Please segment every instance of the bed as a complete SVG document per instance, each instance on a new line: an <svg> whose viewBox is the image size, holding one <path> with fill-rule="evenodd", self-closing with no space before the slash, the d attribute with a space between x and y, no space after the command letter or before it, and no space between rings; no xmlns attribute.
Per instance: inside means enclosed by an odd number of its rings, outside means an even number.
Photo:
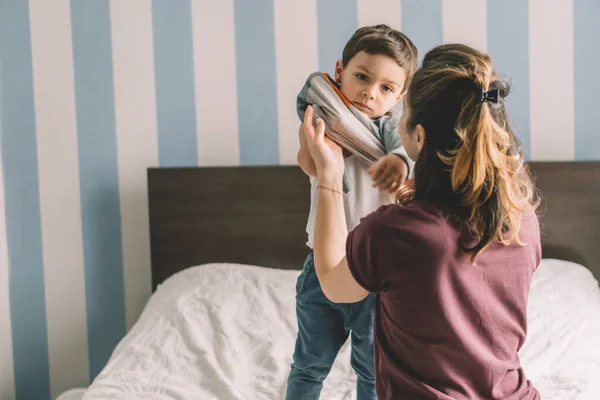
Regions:
<svg viewBox="0 0 600 400"><path fill-rule="evenodd" d="M296 166L267 167L173 168L151 168L148 173L153 294L136 324L116 348L106 366L83 395L83 399L283 399L296 333L294 293L295 281L307 252L305 230L309 196L308 181ZM600 162L583 163L533 163L531 167L543 196L542 223L543 260L533 279L528 309L529 335L520 355L527 374L541 392L543 399L600 399L600 347L597 339L600 335L600 247L597 243L600 231ZM322 391L322 399L353 399L355 379L349 363L349 348L345 345Z"/></svg>

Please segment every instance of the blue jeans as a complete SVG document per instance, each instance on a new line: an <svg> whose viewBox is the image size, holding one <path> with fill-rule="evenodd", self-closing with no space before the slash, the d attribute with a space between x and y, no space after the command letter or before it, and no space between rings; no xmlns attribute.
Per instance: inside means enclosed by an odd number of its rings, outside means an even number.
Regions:
<svg viewBox="0 0 600 400"><path fill-rule="evenodd" d="M286 400L318 400L325 379L328 374L339 351L350 334L351 338L351 364L357 375L357 400L376 400L374 368L373 331L374 306L375 294L370 294L361 302L349 304L336 304L329 301L322 292L314 267L312 251L306 259L303 270L298 278L296 286L296 309L298 324L298 333L287 387Z"/></svg>

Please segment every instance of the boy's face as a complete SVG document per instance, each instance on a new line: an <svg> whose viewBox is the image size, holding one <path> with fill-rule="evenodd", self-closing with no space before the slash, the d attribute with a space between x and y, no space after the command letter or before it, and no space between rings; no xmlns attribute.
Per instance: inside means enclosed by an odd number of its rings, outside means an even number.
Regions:
<svg viewBox="0 0 600 400"><path fill-rule="evenodd" d="M379 54L371 54L361 51L354 56L344 68L340 59L336 62L335 77L336 81L341 84L340 90L352 104L372 119L379 118L392 108L405 95L402 91L406 78L404 70L396 61L387 55Z"/></svg>

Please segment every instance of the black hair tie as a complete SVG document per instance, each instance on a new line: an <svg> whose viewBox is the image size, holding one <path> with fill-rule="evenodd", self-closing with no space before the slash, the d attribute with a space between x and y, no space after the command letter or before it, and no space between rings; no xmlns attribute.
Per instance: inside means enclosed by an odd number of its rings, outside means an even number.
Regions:
<svg viewBox="0 0 600 400"><path fill-rule="evenodd" d="M482 88L480 89L476 89L476 102L480 103L484 102L488 102L497 103L499 98L499 89L494 89L487 91Z"/></svg>

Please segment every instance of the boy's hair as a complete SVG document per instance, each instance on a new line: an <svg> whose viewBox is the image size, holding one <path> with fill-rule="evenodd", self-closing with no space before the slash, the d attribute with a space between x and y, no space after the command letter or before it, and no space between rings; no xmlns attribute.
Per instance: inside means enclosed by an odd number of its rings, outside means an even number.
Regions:
<svg viewBox="0 0 600 400"><path fill-rule="evenodd" d="M425 55L422 66L415 74L410 84L406 98L409 114L407 125L410 132L419 124L425 129L425 140L414 169L414 191L411 198L432 202L457 211L462 228L475 240L460 244L461 251L470 255L472 262L494 239L507 245L515 239L518 243L521 215L528 210L534 210L539 203L536 190L524 161L521 145L513 131L506 112L504 98L509 94L509 84L498 76L488 55L462 44L446 44L434 48ZM498 89L497 101L482 101L482 90L489 91Z"/></svg>
<svg viewBox="0 0 600 400"><path fill-rule="evenodd" d="M413 43L407 36L385 24L380 24L376 25L362 27L357 30L345 45L342 56L342 64L345 68L350 60L358 53L362 51L372 55L381 54L388 56L393 59L404 69L406 76L405 84L402 89L403 93L407 88L418 66L418 52L416 47Z"/></svg>

